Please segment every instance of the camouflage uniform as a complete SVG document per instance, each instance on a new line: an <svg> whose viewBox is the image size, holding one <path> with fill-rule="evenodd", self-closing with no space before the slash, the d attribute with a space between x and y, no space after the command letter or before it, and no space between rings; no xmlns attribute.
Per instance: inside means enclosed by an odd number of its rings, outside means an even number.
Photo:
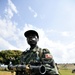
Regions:
<svg viewBox="0 0 75 75"><path fill-rule="evenodd" d="M43 64L43 65L47 66L47 71L46 74L43 75L58 75L58 72L56 67L53 58L50 52L48 49L42 49L37 46L34 49L31 50L31 49L27 50L23 52L21 57L21 64L26 64L27 65L27 64L36 65L39 63L39 64ZM31 75L41 75L41 74L39 74L39 72L37 73L36 72L32 72ZM29 75L27 73L23 74L23 75ZM21 73L22 73L22 72ZM22 75L22 74L21 75Z"/></svg>
<svg viewBox="0 0 75 75"><path fill-rule="evenodd" d="M37 46L37 43L39 39L39 37L38 33L34 30L29 30L25 32L24 35L27 39L27 43L30 45L30 49L28 49L22 53L21 58L21 64L30 65L28 64L36 66L40 65L44 65L46 69L46 73L43 74L46 75L58 75L58 72L56 67L52 56L49 50L47 49L42 49ZM17 72L16 70L16 75L40 75L42 74L38 71L34 70L29 71L31 70L28 71L26 67L25 71L21 70L23 71Z"/></svg>

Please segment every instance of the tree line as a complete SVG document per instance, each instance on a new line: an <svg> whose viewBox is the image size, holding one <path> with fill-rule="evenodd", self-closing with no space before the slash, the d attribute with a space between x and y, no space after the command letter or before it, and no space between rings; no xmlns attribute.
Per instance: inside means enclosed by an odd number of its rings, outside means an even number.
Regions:
<svg viewBox="0 0 75 75"><path fill-rule="evenodd" d="M11 61L15 66L15 64L19 64L20 62L20 56L22 53L22 51L20 50L4 50L0 51L0 64L3 64L8 65Z"/></svg>

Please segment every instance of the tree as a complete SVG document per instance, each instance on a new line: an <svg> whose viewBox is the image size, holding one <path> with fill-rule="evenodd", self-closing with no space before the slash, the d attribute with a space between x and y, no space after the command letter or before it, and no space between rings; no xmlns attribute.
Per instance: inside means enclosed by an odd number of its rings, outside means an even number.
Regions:
<svg viewBox="0 0 75 75"><path fill-rule="evenodd" d="M14 64L19 64L20 60L20 56L22 53L22 51L18 50L4 50L0 51L0 63L4 63L4 64L8 65L10 61Z"/></svg>

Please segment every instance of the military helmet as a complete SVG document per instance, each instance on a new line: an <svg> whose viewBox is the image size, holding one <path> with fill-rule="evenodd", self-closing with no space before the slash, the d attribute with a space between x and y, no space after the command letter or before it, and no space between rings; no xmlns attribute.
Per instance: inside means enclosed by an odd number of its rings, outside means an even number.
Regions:
<svg viewBox="0 0 75 75"><path fill-rule="evenodd" d="M38 33L34 30L29 30L25 32L24 35L26 37L27 37L31 34L35 34L37 37L38 39L39 37Z"/></svg>

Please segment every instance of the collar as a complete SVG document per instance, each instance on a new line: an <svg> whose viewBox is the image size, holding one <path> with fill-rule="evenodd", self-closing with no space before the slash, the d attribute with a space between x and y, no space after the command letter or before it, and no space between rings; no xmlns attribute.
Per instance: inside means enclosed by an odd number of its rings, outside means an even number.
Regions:
<svg viewBox="0 0 75 75"><path fill-rule="evenodd" d="M36 52L37 51L39 47L37 46L36 46L32 49L30 48L31 51Z"/></svg>

